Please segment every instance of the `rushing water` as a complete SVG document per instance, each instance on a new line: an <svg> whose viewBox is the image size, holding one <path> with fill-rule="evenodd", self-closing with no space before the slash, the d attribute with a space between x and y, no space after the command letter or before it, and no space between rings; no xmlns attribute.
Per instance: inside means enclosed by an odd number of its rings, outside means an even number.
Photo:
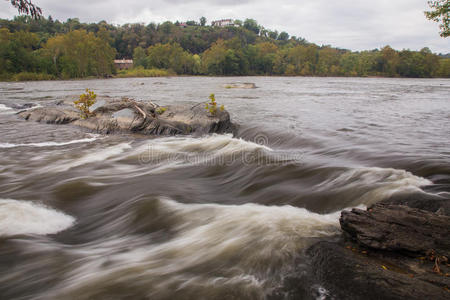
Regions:
<svg viewBox="0 0 450 300"><path fill-rule="evenodd" d="M327 292L312 277L304 250L315 241L338 235L340 211L346 208L369 205L390 197L450 197L450 80L327 78L220 78L183 77L54 82L0 83L0 299L219 299L327 299ZM162 104L205 101L210 93L215 93L218 103L224 105L239 128L235 135L184 136L155 138L136 135L99 135L68 125L59 126L27 122L16 118L17 106L32 102L34 106L80 94L89 87L101 96L122 97L154 101ZM225 89L229 82L254 82L258 89ZM296 278L290 289L286 283L289 278Z"/></svg>

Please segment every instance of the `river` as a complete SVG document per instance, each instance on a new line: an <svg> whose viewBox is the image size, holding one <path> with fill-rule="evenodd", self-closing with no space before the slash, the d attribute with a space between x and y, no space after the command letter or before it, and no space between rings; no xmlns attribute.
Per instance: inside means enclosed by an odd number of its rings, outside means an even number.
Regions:
<svg viewBox="0 0 450 300"><path fill-rule="evenodd" d="M334 296L313 280L305 251L310 244L322 239L332 239L340 233L339 221L340 211L354 207L364 207L390 197L450 197L450 79L327 78L283 77L176 77L12 83L0 83L0 299L295 299L330 299ZM54 125L26 122L15 115L17 105L30 103L36 106L82 94L88 87L101 96L126 97L163 104L206 101L213 92L219 105L223 104L238 127L236 134L200 136L154 137L135 135L101 135L68 125ZM237 89L224 87L233 82L253 82L257 89Z"/></svg>

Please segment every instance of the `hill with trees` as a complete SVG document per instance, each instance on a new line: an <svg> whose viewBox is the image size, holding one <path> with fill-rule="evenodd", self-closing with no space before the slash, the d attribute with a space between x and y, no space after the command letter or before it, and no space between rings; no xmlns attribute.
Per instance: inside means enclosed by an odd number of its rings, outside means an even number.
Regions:
<svg viewBox="0 0 450 300"><path fill-rule="evenodd" d="M198 21L172 22L141 24L112 25L104 21L96 23L83 23L75 18L61 22L50 17L37 19L27 16L20 16L10 20L0 19L0 80L53 79L61 78L108 77L117 73L112 62L116 58L133 59L137 74L218 75L278 75L301 76L377 76L400 77L450 77L450 60L447 56L434 54L426 47L419 51L402 50L398 51L388 46L383 48L358 52L313 44L302 38L291 36L287 33L265 28L252 19L235 20L231 26L220 27L207 25L207 20L203 17Z"/></svg>

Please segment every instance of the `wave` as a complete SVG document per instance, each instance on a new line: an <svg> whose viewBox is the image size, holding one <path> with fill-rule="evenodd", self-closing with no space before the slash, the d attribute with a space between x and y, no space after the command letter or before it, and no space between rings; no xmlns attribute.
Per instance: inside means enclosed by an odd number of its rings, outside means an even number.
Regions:
<svg viewBox="0 0 450 300"><path fill-rule="evenodd" d="M405 170L389 168L367 167L353 168L335 175L327 176L330 178L315 186L318 193L333 190L343 195L351 195L356 192L360 195L350 203L346 205L356 205L363 204L368 206L387 198L396 193L415 192L424 193L421 187L433 184L430 180L415 175Z"/></svg>
<svg viewBox="0 0 450 300"><path fill-rule="evenodd" d="M94 150L88 150L91 152L78 158L66 161L57 161L58 165L46 168L48 171L57 172L64 172L72 168L101 161L112 158L119 155L128 149L131 149L131 141L126 143L122 143L102 149L98 151Z"/></svg>
<svg viewBox="0 0 450 300"><path fill-rule="evenodd" d="M0 104L0 114L10 114L14 113L14 110L10 107L7 106L3 104Z"/></svg>
<svg viewBox="0 0 450 300"><path fill-rule="evenodd" d="M74 224L75 220L72 216L67 215L61 212L45 206L28 201L24 201L9 199L0 199L0 236L8 236L22 234L37 234L41 235L54 234L64 230L70 227Z"/></svg>
<svg viewBox="0 0 450 300"><path fill-rule="evenodd" d="M124 235L96 241L71 250L71 255L78 257L79 267L71 272L70 276L50 293L42 297L70 298L76 296L83 299L108 297L112 287L123 286L126 293L134 290L135 295L146 295L151 298L160 299L192 294L198 297L207 291L210 298L220 298L226 290L236 290L240 297L263 298L280 277L272 276L272 270L279 272L283 268L291 268L295 265L293 261L308 243L305 238L323 237L333 235L339 232L339 212L326 215L315 214L304 209L290 206L266 206L255 204L233 205L205 204L183 204L167 198L147 200L140 198L138 207L139 211L125 217L115 218L116 222L134 221L140 223L151 223L159 220L167 224L165 217L173 220L168 229L171 238L163 242L150 244L148 238L142 235ZM142 213L142 204L147 201L148 205L158 210L156 219ZM106 223L103 227L111 229Z"/></svg>
<svg viewBox="0 0 450 300"><path fill-rule="evenodd" d="M66 171L72 168L108 159L111 161L120 161L120 164L111 165L111 170L107 171L112 174L116 171L122 173L137 173L141 175L168 171L172 169L177 168L203 164L208 165L233 162L235 158L244 154L262 152L270 152L273 150L266 146L234 138L230 135L220 135L215 134L203 137L164 137L148 140L139 146L131 146L132 142L122 143L99 150L89 150L90 152L79 157L58 162L58 166L46 169L53 171ZM50 146L50 143L39 143L35 144L0 144L0 147L25 146ZM76 141L66 142L69 143L75 143ZM88 139L79 141L88 141ZM251 159L254 157L245 157Z"/></svg>
<svg viewBox="0 0 450 300"><path fill-rule="evenodd" d="M213 134L201 138L195 137L190 137L162 138L153 140L138 148L136 151L140 163L144 165L154 165L157 167L150 172L155 173L159 173L178 168L196 165L210 166L217 165L229 165L239 160L244 163L251 163L263 158L267 158L272 154L274 154L274 150L264 144L260 144L233 137L230 133L221 135Z"/></svg>
<svg viewBox="0 0 450 300"><path fill-rule="evenodd" d="M14 114L18 111L26 111L32 109L43 107L41 104L34 104L36 103L28 104L27 102L27 106L24 107L19 105L16 107L10 107L3 104L0 104L0 114Z"/></svg>
<svg viewBox="0 0 450 300"><path fill-rule="evenodd" d="M91 135L94 137L68 141L66 142L50 142L28 143L21 143L17 144L11 143L0 143L0 148L5 148L26 147L56 147L69 145L74 144L83 143L87 143L92 142L98 139L100 135Z"/></svg>
<svg viewBox="0 0 450 300"><path fill-rule="evenodd" d="M213 152L223 154L232 154L236 152L249 151L260 149L268 151L272 151L272 149L266 146L238 138L233 138L233 134L225 134L221 135L217 134L210 135L198 138L194 137L173 137L154 139L147 143L144 147L154 151L155 154L162 153L198 153Z"/></svg>

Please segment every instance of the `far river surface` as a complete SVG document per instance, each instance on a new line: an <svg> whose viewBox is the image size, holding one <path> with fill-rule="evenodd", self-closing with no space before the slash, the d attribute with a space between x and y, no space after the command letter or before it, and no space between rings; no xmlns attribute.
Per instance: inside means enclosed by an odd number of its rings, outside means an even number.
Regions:
<svg viewBox="0 0 450 300"><path fill-rule="evenodd" d="M340 233L339 222L340 211L353 207L364 207L390 197L450 197L450 79L425 79L245 77L233 78L177 77L13 83L0 83L0 299L296 299L329 299L333 297L312 277L305 249L319 239L331 239ZM88 87L101 96L126 97L163 104L206 101L213 92L219 105L224 104L239 129L235 135L184 136L155 138L135 135L100 135L68 125L51 125L27 122L18 118L14 107L27 103L41 105L81 94ZM227 89L224 85L238 82L254 82L257 89Z"/></svg>

